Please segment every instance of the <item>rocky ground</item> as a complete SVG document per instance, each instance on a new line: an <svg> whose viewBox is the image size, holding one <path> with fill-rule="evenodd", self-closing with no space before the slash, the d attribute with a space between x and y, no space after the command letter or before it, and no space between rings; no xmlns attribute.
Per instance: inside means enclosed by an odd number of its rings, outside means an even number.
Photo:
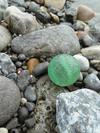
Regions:
<svg viewBox="0 0 100 133"><path fill-rule="evenodd" d="M0 0L0 133L100 133L100 94L99 96L100 88L100 9L98 5L100 5L100 0L90 0L92 1L84 0L42 0ZM72 86L64 87L60 87L56 85L52 82L48 76L48 66L52 58L56 55L66 53L71 55L79 61L81 71L79 79Z"/></svg>

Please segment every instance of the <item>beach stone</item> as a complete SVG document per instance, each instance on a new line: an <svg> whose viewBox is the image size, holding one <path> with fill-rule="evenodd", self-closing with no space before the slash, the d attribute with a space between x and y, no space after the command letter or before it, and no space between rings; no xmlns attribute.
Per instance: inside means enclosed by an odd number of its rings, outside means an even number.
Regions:
<svg viewBox="0 0 100 133"><path fill-rule="evenodd" d="M62 25L48 27L48 28L36 31L33 32L20 37L20 36L15 38L12 40L12 44L11 46L13 51L20 54L21 53L25 54L27 57L34 56L39 56L43 55L48 56L54 55L62 53L74 54L79 52L80 50L80 46L78 38L72 28L68 26L65 24L60 24Z"/></svg>
<svg viewBox="0 0 100 133"><path fill-rule="evenodd" d="M80 54L76 54L75 56L74 54L75 59L77 59L80 65L81 72L82 71L87 71L89 69L90 65L89 64L89 60L85 57Z"/></svg>
<svg viewBox="0 0 100 133"><path fill-rule="evenodd" d="M100 81L96 74L92 73L88 75L87 75L85 79L84 78L84 82L87 88L94 90L98 92L100 91Z"/></svg>
<svg viewBox="0 0 100 133"><path fill-rule="evenodd" d="M19 6L24 6L25 2L25 0L8 0L8 3L12 5Z"/></svg>
<svg viewBox="0 0 100 133"><path fill-rule="evenodd" d="M11 6L7 8L4 15L4 18L7 23L9 28L12 33L21 34L29 33L29 32L40 29L41 26L40 25L37 21L34 15L33 17L31 14L25 13L21 11L16 7L15 6Z"/></svg>
<svg viewBox="0 0 100 133"><path fill-rule="evenodd" d="M10 33L6 28L1 25L0 26L0 51L4 50L10 43L12 38L11 39L11 34Z"/></svg>
<svg viewBox="0 0 100 133"><path fill-rule="evenodd" d="M84 5L79 5L78 9L77 10L77 19L83 21L88 21L92 19L95 15L95 12L90 8Z"/></svg>
<svg viewBox="0 0 100 133"><path fill-rule="evenodd" d="M14 118L12 119L7 123L6 127L9 131L10 130L19 126L18 118Z"/></svg>
<svg viewBox="0 0 100 133"><path fill-rule="evenodd" d="M11 80L3 76L0 76L0 126L1 126L6 123L10 118L11 120L11 118L14 114L18 110L20 102L20 92L18 88L15 83Z"/></svg>
<svg viewBox="0 0 100 133"><path fill-rule="evenodd" d="M85 48L81 49L81 51L82 55L88 58L89 59L100 59L100 46L98 45L94 45L96 46L92 46Z"/></svg>
<svg viewBox="0 0 100 133"><path fill-rule="evenodd" d="M0 133L8 133L8 130L6 128L2 128L2 126L0 129Z"/></svg>
<svg viewBox="0 0 100 133"><path fill-rule="evenodd" d="M99 124L100 118L100 105L99 107L100 101L100 95L93 91L88 89L83 89L68 93L61 93L61 94L57 96L56 105L56 116L57 124L59 131L59 133L72 133L76 132L85 133L91 133L91 132L95 133L99 133L100 129L100 122Z"/></svg>
<svg viewBox="0 0 100 133"><path fill-rule="evenodd" d="M4 16L4 13L6 9L8 6L8 1L6 0L0 0L0 21L3 20Z"/></svg>
<svg viewBox="0 0 100 133"><path fill-rule="evenodd" d="M0 68L4 76L5 74L5 76L16 71L16 67L15 66L11 60L9 56L10 55L8 55L4 53L0 53Z"/></svg>
<svg viewBox="0 0 100 133"><path fill-rule="evenodd" d="M49 6L51 6L58 9L62 9L63 8L66 1L67 0L45 0L45 6L51 7Z"/></svg>

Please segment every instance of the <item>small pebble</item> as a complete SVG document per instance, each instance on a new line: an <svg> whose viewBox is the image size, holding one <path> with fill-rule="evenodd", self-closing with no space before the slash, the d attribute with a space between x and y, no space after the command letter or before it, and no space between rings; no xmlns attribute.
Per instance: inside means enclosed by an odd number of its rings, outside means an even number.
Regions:
<svg viewBox="0 0 100 133"><path fill-rule="evenodd" d="M23 105L23 106L27 103L27 99L25 98L21 98L21 105Z"/></svg>
<svg viewBox="0 0 100 133"><path fill-rule="evenodd" d="M18 58L20 62L21 61L24 61L26 58L27 57L23 54L19 54Z"/></svg>
<svg viewBox="0 0 100 133"><path fill-rule="evenodd" d="M8 133L8 129L6 128L2 128L1 126L0 131L0 133Z"/></svg>
<svg viewBox="0 0 100 133"><path fill-rule="evenodd" d="M17 68L20 68L22 66L22 62L18 61L17 61L15 65L16 65Z"/></svg>
<svg viewBox="0 0 100 133"><path fill-rule="evenodd" d="M32 112L35 108L35 104L33 103L28 102L27 101L26 106L29 112Z"/></svg>
<svg viewBox="0 0 100 133"><path fill-rule="evenodd" d="M30 128L34 127L35 121L35 119L34 118L30 118L26 120L25 121L25 125L29 128Z"/></svg>
<svg viewBox="0 0 100 133"><path fill-rule="evenodd" d="M18 129L14 128L16 129L12 129L10 133L21 133Z"/></svg>

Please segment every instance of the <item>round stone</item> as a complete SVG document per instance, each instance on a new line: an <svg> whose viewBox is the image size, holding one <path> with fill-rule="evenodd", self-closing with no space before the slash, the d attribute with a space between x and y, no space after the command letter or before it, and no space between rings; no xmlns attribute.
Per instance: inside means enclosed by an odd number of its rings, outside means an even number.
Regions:
<svg viewBox="0 0 100 133"><path fill-rule="evenodd" d="M15 83L11 80L3 76L0 76L0 126L1 126L7 122L7 121L11 119L11 117L15 114L19 107L20 103L20 92L18 88Z"/></svg>
<svg viewBox="0 0 100 133"><path fill-rule="evenodd" d="M73 56L65 54L60 54L62 55L58 55L53 58L50 63L48 67L48 74L50 78L56 85L61 86L67 86L71 85L76 82L76 81L79 77L80 73L80 66L78 62Z"/></svg>

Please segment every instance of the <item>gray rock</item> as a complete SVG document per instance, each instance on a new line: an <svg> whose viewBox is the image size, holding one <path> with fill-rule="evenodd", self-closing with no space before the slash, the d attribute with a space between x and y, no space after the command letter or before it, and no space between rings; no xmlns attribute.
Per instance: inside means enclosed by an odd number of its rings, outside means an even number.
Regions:
<svg viewBox="0 0 100 133"><path fill-rule="evenodd" d="M11 80L5 77L1 76L0 77L0 126L1 126L7 122L14 114L18 109L19 108L20 100L20 93L18 88L15 83Z"/></svg>
<svg viewBox="0 0 100 133"><path fill-rule="evenodd" d="M18 118L14 118L10 120L6 126L7 129L10 130L19 126Z"/></svg>
<svg viewBox="0 0 100 133"><path fill-rule="evenodd" d="M30 119L25 120L25 125L29 128L30 128L34 127L35 123L35 121L34 117L32 118L28 118Z"/></svg>
<svg viewBox="0 0 100 133"><path fill-rule="evenodd" d="M15 128L11 130L11 133L21 133L19 132L21 131L16 128Z"/></svg>
<svg viewBox="0 0 100 133"><path fill-rule="evenodd" d="M23 54L19 54L18 58L20 61L24 61L26 58L27 57Z"/></svg>
<svg viewBox="0 0 100 133"><path fill-rule="evenodd" d="M8 133L8 130L5 128L0 128L0 133Z"/></svg>
<svg viewBox="0 0 100 133"><path fill-rule="evenodd" d="M25 2L24 0L8 0L8 3L11 5L20 6L24 6Z"/></svg>
<svg viewBox="0 0 100 133"><path fill-rule="evenodd" d="M97 91L100 91L100 81L96 74L92 73L92 74L87 75L85 79L84 78L84 82L87 88Z"/></svg>
<svg viewBox="0 0 100 133"><path fill-rule="evenodd" d="M0 51L4 50L11 42L11 35L9 31L4 27L0 25Z"/></svg>
<svg viewBox="0 0 100 133"><path fill-rule="evenodd" d="M25 91L24 94L25 98L30 102L35 102L37 98L36 95L36 88L31 86L28 86Z"/></svg>
<svg viewBox="0 0 100 133"><path fill-rule="evenodd" d="M20 90L23 91L24 91L27 86L29 85L30 75L28 70L23 70L23 72L22 70L18 76L17 82L17 86L18 85Z"/></svg>
<svg viewBox="0 0 100 133"><path fill-rule="evenodd" d="M12 79L15 81L17 81L17 77L18 77L17 73L12 73L8 75L7 78Z"/></svg>
<svg viewBox="0 0 100 133"><path fill-rule="evenodd" d="M32 112L35 108L35 104L30 102L28 102L27 101L26 106L29 112Z"/></svg>
<svg viewBox="0 0 100 133"><path fill-rule="evenodd" d="M21 34L29 33L29 32L40 29L41 27L37 21L34 15L33 17L31 14L25 13L21 11L16 7L15 6L11 6L7 8L5 12L4 17L5 20L8 24L8 26L10 30L12 33Z"/></svg>
<svg viewBox="0 0 100 133"><path fill-rule="evenodd" d="M8 55L4 53L0 53L0 68L4 76L5 74L5 76L16 71L16 67L15 66Z"/></svg>
<svg viewBox="0 0 100 133"><path fill-rule="evenodd" d="M69 93L64 93L60 94L57 98L56 105L56 117L57 123L59 130L60 133L99 133L100 131L100 122L99 124L100 118L100 99L100 95L95 92L91 90L85 89L81 89L83 90L79 90Z"/></svg>
<svg viewBox="0 0 100 133"><path fill-rule="evenodd" d="M8 1L6 0L0 0L0 22L4 17L4 13L6 9L8 6Z"/></svg>
<svg viewBox="0 0 100 133"><path fill-rule="evenodd" d="M22 53L26 55L27 56L39 56L44 55L48 56L57 54L62 53L74 54L79 52L80 50L80 45L78 39L73 30L73 29L66 25L62 24L63 25L54 26L41 30L35 31L33 32L20 37L17 37L13 39L11 47L13 48L11 49L17 53Z"/></svg>

